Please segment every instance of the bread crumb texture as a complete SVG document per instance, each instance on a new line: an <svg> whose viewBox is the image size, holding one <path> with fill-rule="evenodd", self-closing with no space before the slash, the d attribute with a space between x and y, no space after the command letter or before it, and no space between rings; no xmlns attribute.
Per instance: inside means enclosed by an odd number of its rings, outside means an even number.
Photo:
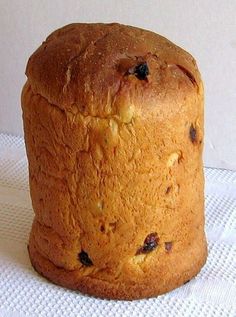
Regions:
<svg viewBox="0 0 236 317"><path fill-rule="evenodd" d="M202 166L203 129L203 85L195 62L191 55L161 36L149 31L114 23L110 24L71 24L53 32L29 59L26 70L27 80L22 92L22 103L25 139L29 166L30 191L35 215L29 242L29 254L34 268L45 277L57 284L101 297L121 299L134 299L159 295L179 286L197 274L205 262L207 253L204 229L204 182Z"/></svg>

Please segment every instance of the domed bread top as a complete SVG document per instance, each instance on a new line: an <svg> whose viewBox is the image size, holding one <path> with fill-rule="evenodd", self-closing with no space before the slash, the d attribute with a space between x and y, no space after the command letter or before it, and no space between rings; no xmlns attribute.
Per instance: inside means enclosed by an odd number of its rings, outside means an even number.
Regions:
<svg viewBox="0 0 236 317"><path fill-rule="evenodd" d="M152 111L158 111L159 107L163 106L163 101L170 103L174 108L173 99L173 93L177 99L190 91L198 89L201 84L200 76L195 62L192 56L165 38L152 32L133 27L115 23L109 24L92 24L74 23L66 26L53 32L42 44L29 59L26 70L29 83L34 93L39 94L45 98L51 103L66 111L104 118L118 115L125 122L132 118L132 105L135 105L136 111L146 105L142 112L152 116ZM122 110L122 104L126 103L130 103L131 109Z"/></svg>

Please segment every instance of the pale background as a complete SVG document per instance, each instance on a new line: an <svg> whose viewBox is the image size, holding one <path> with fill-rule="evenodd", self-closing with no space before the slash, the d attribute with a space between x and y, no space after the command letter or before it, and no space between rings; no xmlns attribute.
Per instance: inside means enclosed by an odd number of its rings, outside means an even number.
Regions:
<svg viewBox="0 0 236 317"><path fill-rule="evenodd" d="M22 134L22 127L20 101L20 92L25 79L24 72L26 63L29 56L40 44L51 31L65 24L73 22L111 22L115 21L150 29L165 36L194 55L197 61L205 83L206 98L205 125L206 134L204 160L205 166L228 168L236 170L236 19L236 1L232 0L133 0L62 0L52 1L40 0L36 1L22 0L0 0L0 132L6 132L17 135Z"/></svg>

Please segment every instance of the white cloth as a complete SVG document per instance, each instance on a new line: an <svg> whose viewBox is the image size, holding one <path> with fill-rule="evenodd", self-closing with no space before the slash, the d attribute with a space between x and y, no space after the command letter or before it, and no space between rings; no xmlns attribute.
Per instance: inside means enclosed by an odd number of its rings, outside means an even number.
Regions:
<svg viewBox="0 0 236 317"><path fill-rule="evenodd" d="M206 230L208 242L209 254L207 262L199 275L188 283L178 289L157 298L129 302L123 301L103 300L83 295L78 292L68 290L50 283L36 273L31 267L27 252L27 243L33 215L28 188L28 180L27 163L23 138L17 137L0 134L0 317L36 316L83 317L101 317L164 316L173 316L177 317L188 316L199 317L236 316L236 172L205 168L206 186Z"/></svg>

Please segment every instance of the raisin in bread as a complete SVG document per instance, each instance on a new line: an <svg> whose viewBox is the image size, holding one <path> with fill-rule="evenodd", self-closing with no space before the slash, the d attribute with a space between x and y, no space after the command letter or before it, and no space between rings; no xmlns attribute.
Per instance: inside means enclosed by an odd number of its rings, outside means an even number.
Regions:
<svg viewBox="0 0 236 317"><path fill-rule="evenodd" d="M207 248L204 230L204 182L202 162L203 136L203 86L199 72L192 56L163 37L152 32L133 27L113 23L109 24L70 24L52 33L33 54L28 61L26 72L28 79L22 91L22 103L25 139L29 166L30 193L35 214L29 241L29 253L32 264L38 272L53 282L66 287L101 297L121 299L135 299L159 295L180 286L198 273L206 260Z"/></svg>

